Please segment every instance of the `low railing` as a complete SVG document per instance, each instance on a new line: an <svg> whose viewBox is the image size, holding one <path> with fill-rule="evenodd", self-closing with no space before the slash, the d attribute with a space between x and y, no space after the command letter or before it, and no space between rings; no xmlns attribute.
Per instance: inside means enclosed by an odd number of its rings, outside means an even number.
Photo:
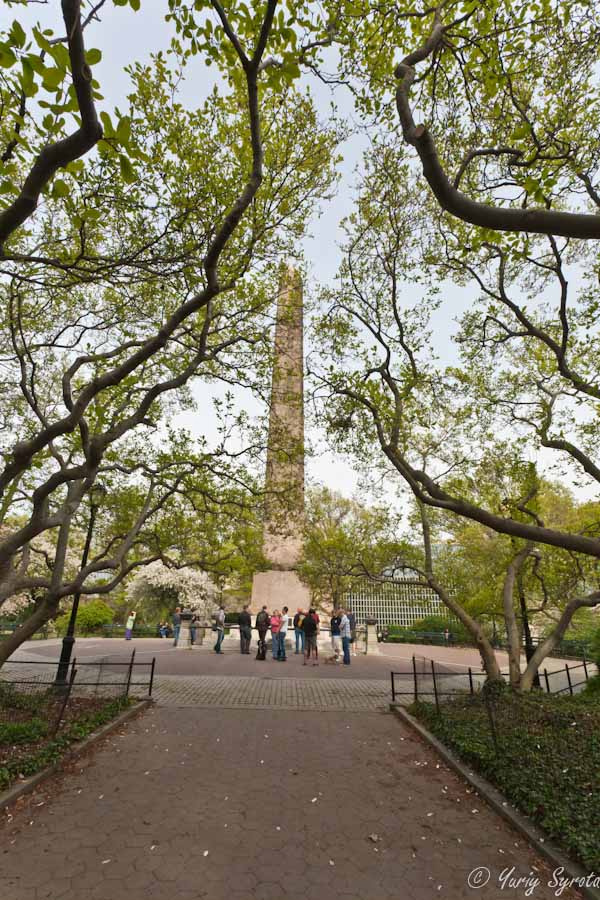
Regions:
<svg viewBox="0 0 600 900"><path fill-rule="evenodd" d="M137 661L135 648L128 659L120 660L109 657L93 660L74 659L70 662L68 679L76 680L76 690L100 694L107 693L117 696L128 696L139 688L145 689L145 696L152 697L156 660L154 656L151 661ZM16 688L28 685L32 690L37 688L42 690L61 686L57 681L59 660L7 660L0 671L0 683L12 685ZM146 678L142 678L142 672L146 672Z"/></svg>
<svg viewBox="0 0 600 900"><path fill-rule="evenodd" d="M439 646L475 646L474 642L464 635L457 635L450 630L447 635L443 632L425 632L408 630L396 631L389 631L388 627L383 626L380 631L382 641L388 643L398 643L419 644ZM558 658L589 659L591 651L591 644L590 640L564 639L558 643L549 656ZM497 637L491 636L489 641L495 649L508 650L507 642ZM533 649L538 646L538 641L533 638L532 645ZM526 647L523 643L523 652Z"/></svg>
<svg viewBox="0 0 600 900"><path fill-rule="evenodd" d="M481 668L465 666L461 671L451 670L442 663L422 657L413 656L411 670L407 672L390 672L392 703L401 698L411 697L415 704L425 697L434 698L437 707L440 697L463 693L476 694L486 681L485 671ZM545 668L540 671L540 688L546 692L553 694L569 693L572 695L584 686L593 674L596 667L585 661L579 664L571 665L567 663L560 669L549 671ZM508 672L502 672L503 677L508 681Z"/></svg>

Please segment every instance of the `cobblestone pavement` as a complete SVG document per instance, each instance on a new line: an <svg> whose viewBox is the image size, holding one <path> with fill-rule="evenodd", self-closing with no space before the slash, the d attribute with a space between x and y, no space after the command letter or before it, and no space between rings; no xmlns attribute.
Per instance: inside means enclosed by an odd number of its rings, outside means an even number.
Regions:
<svg viewBox="0 0 600 900"><path fill-rule="evenodd" d="M74 764L61 780L32 795L0 831L0 895L3 900L347 900L424 900L430 898L501 900L526 897L525 887L500 889L499 874L514 867L513 876L541 881L532 895L539 900L551 900L550 872L530 848L418 739L389 713L302 712L285 710L177 709L157 706L104 741L96 753ZM489 882L476 892L468 887L469 873L478 868L484 882L489 868Z"/></svg>
<svg viewBox="0 0 600 900"><path fill-rule="evenodd" d="M160 704L181 707L200 707L247 708L260 709L264 708L318 710L370 710L386 708L391 700L389 680L357 679L353 680L285 678L222 676L161 676L157 679L153 697Z"/></svg>

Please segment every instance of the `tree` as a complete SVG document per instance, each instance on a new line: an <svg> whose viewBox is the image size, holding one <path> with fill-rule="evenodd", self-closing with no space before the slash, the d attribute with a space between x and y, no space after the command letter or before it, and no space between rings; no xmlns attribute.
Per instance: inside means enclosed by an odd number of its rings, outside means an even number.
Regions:
<svg viewBox="0 0 600 900"><path fill-rule="evenodd" d="M82 112L71 95L53 107L53 127L38 119L39 103L31 107L15 132L16 110L24 77L11 62L2 113L11 156L2 263L3 346L9 349L2 385L7 411L3 422L2 513L10 529L0 543L0 604L32 581L28 571L32 542L49 533L55 550L50 581L42 578L38 587L48 595L4 650L8 652L56 612L61 598L84 586L85 575L97 571L89 566L74 579L63 580L65 547L93 484L127 457L128 492L135 496L135 478L146 479L149 493L139 492L137 512L115 542L114 565L123 569L140 530L162 507L156 492L167 501L189 475L187 460L174 454L180 473L164 457L154 471L145 466L147 436L155 432L162 418L191 402L185 386L195 377L261 390L268 363L265 335L270 325L278 259L299 240L316 199L328 193L337 133L320 126L310 100L262 62L272 39L277 43L280 24L274 23L275 1L250 20L239 18L242 29L237 35L218 3L206 5L204 16L212 9L220 18L218 62L228 78L198 110L185 110L177 99L177 73L160 54L147 66L132 65L133 90L127 115L102 115L104 135L86 166L57 157L61 179L37 145L50 128L61 148L67 118ZM57 43L34 31L42 52L56 60L55 74L41 73L47 84L68 80L71 65ZM27 172L39 172L43 162L46 206L29 205L26 219L16 213L23 191L29 192ZM37 72L27 41L13 26L10 53ZM180 23L183 33L174 48L181 58L198 49L195 36ZM84 25L79 18L73 27L80 37Z"/></svg>
<svg viewBox="0 0 600 900"><path fill-rule="evenodd" d="M379 578L384 568L393 562L398 552L399 544L395 537L395 526L394 517L389 510L375 506L369 507L324 488L316 488L308 493L304 547L304 555L299 567L300 578L310 587L314 599L321 604L332 604L336 609L357 578Z"/></svg>
<svg viewBox="0 0 600 900"><path fill-rule="evenodd" d="M389 467L401 475L423 509L432 508L461 516L516 541L507 572L504 609L514 654L518 653L512 598L519 571L537 544L565 550L587 574L574 580L581 593L570 597L549 639L536 650L532 671L562 636L576 610L600 603L595 562L600 555L595 513L586 523L567 521L563 515L548 523L530 504L539 487L526 481L531 459L540 445L557 451L572 465L597 482L588 422L596 418L594 361L581 353L585 330L596 315L593 295L571 311L567 305L566 280L551 238L549 263L543 238L535 244L523 239L496 258L497 248L471 234L469 245L463 229L421 222L419 243L410 239L420 202L407 167L396 166L396 152L384 143L372 154L356 213L348 222L348 240L338 288L326 294L330 309L316 326L331 363L320 371L322 392L329 400L326 414L335 439L363 460L371 457L373 442L378 443ZM424 299L405 303L402 286L444 278L451 272L484 290L484 311L467 314L460 337L463 358L460 366L437 366L429 335L430 316L440 302L435 291L423 286ZM523 488L505 499L478 489L486 457L504 459L503 466ZM507 304L520 325L505 325L485 286L488 273L501 280L501 296L507 295L509 274L521 291L521 301ZM540 284L559 284L559 324L533 310ZM435 578L426 550L423 570L430 581ZM505 370L496 364L504 352L511 355ZM581 409L587 402L591 417L581 425ZM513 440L509 451L502 446L507 436ZM397 217L402 204L406 217ZM517 660L513 658L515 681Z"/></svg>
<svg viewBox="0 0 600 900"><path fill-rule="evenodd" d="M158 560L138 571L128 586L126 596L129 606L141 614L141 618L148 620L161 619L170 614L176 606L186 607L199 614L202 619L208 619L216 607L217 589L206 573L187 566L179 568L166 567L162 561Z"/></svg>

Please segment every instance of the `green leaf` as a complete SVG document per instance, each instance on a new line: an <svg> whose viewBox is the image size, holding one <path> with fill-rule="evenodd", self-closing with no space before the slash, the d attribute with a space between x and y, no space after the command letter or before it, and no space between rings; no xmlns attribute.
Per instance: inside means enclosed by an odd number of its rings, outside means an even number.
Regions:
<svg viewBox="0 0 600 900"><path fill-rule="evenodd" d="M70 189L68 185L65 181L61 179L57 179L53 184L52 189L52 193L55 198L59 198L68 196L70 192Z"/></svg>
<svg viewBox="0 0 600 900"><path fill-rule="evenodd" d="M119 158L120 171L124 181L128 184L133 184L137 179L135 171L132 166L130 160L124 155L120 153Z"/></svg>
<svg viewBox="0 0 600 900"><path fill-rule="evenodd" d="M102 52L96 48L92 48L86 52L86 61L90 66L96 64L100 62L102 58Z"/></svg>

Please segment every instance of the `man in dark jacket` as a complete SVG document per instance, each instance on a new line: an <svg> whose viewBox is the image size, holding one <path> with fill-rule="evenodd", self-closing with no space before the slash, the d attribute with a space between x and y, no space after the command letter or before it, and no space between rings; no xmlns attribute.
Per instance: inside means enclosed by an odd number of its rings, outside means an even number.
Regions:
<svg viewBox="0 0 600 900"><path fill-rule="evenodd" d="M251 630L251 616L248 610L248 606L245 605L242 612L239 614L238 618L240 634L240 650L241 654L250 654Z"/></svg>
<svg viewBox="0 0 600 900"><path fill-rule="evenodd" d="M318 665L318 650L317 645L318 617L315 609L311 608L303 621L302 626L305 636L305 644L306 650L303 664L306 665L308 659L311 655L311 649L313 652L313 665Z"/></svg>
<svg viewBox="0 0 600 900"><path fill-rule="evenodd" d="M264 660L266 655L266 636L270 623L270 617L267 611L267 607L263 606L260 612L257 614L255 626L258 632L258 646L257 659Z"/></svg>

